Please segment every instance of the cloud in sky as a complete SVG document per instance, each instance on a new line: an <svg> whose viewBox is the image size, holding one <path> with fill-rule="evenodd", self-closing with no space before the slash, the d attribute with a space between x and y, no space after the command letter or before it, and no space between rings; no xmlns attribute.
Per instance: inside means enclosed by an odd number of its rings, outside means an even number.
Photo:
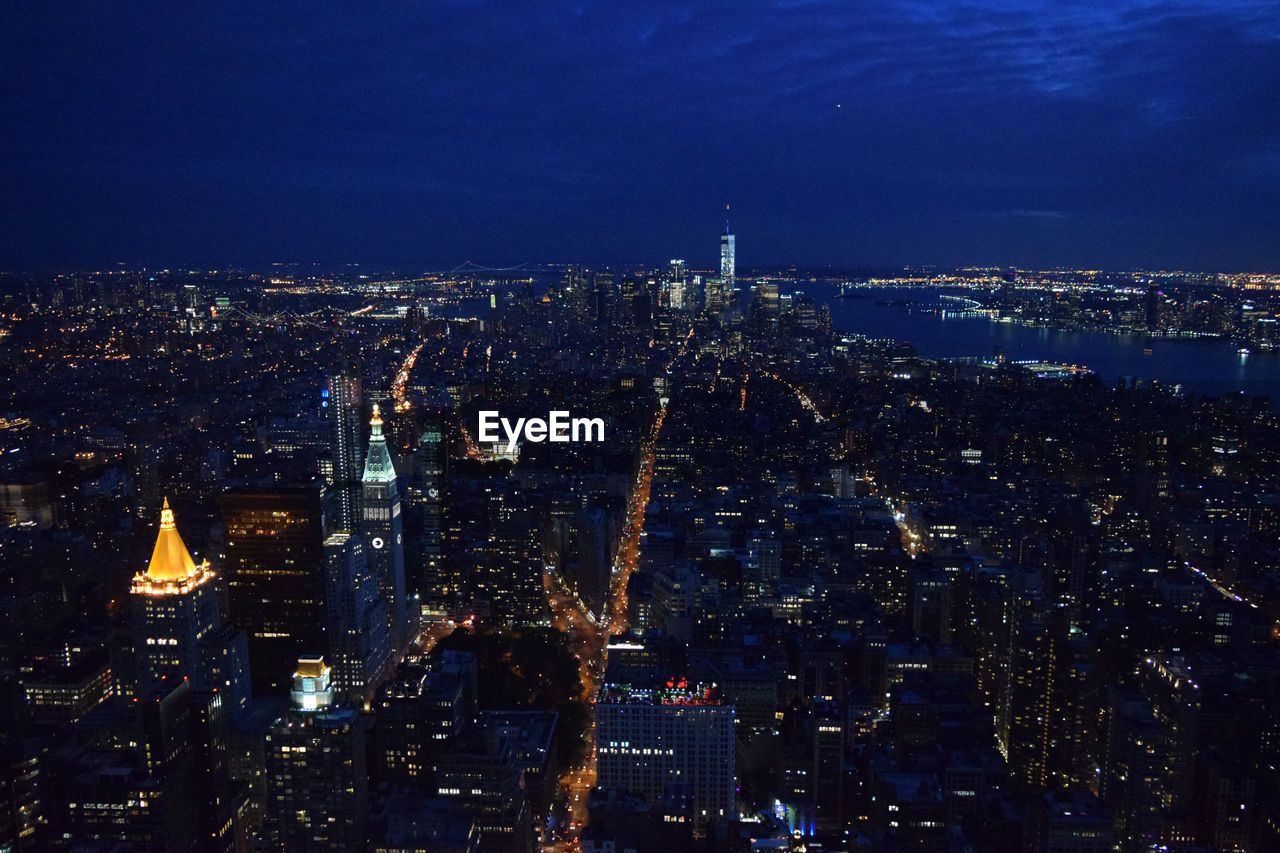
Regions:
<svg viewBox="0 0 1280 853"><path fill-rule="evenodd" d="M460 1L447 3L231 4L194 9L178 4L14 3L0 13L5 119L0 131L5 209L0 266L102 262L250 262L281 258L452 265L462 259L631 262L681 255L710 262L724 202L732 201L743 263L994 263L1280 269L1280 23L1270 2L880 2L797 0L634 4Z"/></svg>

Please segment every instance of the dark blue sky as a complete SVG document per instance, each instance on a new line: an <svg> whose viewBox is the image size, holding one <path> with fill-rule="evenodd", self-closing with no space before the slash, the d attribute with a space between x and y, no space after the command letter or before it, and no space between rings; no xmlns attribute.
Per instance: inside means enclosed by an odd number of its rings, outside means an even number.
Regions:
<svg viewBox="0 0 1280 853"><path fill-rule="evenodd" d="M0 14L0 202L0 268L108 263L221 264L286 260L448 266L470 259L498 265L529 260L622 263L680 257L711 264L726 201L731 201L741 264L1010 264L1280 271L1280 17L1275 0L1186 2L860 2L856 0L732 0L691 4L498 0L216 4L8 0Z"/></svg>

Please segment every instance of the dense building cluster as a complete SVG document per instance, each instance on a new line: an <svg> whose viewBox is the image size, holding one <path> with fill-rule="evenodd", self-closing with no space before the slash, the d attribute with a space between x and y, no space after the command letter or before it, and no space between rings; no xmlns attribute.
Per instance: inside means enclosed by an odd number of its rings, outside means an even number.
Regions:
<svg viewBox="0 0 1280 853"><path fill-rule="evenodd" d="M1150 336L1180 338L1218 338L1234 341L1247 350L1271 351L1280 346L1280 324L1277 320L1280 275L1198 274L1179 272L1116 273L1093 270L1034 270L971 268L957 271L916 270L847 285L846 294L857 294L859 287L878 288L884 286L947 288L948 294L940 305L903 299L914 307L951 315L987 315L1002 321L1059 330L1139 333Z"/></svg>
<svg viewBox="0 0 1280 853"><path fill-rule="evenodd" d="M344 271L101 273L7 281L0 324L0 696L0 849L29 850L663 851L1262 851L1280 848L1280 574L1280 420L1264 399L1188 397L1163 388L987 360L926 361L908 346L842 334L806 283L745 274L725 233L718 270L697 274L682 259L656 270L563 269L405 278ZM1157 331L1195 313L1196 280L1105 297L1096 278L1051 296L1056 275L984 278L969 270L939 284L985 287L985 305L1013 317L1116 309L1115 323ZM481 441L479 412L530 419L565 410L603 423L603 442ZM1251 342L1271 328L1252 314Z"/></svg>

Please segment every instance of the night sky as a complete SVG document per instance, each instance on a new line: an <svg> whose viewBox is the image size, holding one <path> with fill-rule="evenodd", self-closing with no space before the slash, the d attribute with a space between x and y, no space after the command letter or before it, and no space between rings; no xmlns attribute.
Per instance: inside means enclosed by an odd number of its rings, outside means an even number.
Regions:
<svg viewBox="0 0 1280 853"><path fill-rule="evenodd" d="M1280 13L1276 2L858 2L854 0L737 0L691 4L607 2L167 3L8 1L0 13L0 201L0 268L46 268L108 264L255 264L276 260L447 268L469 259L495 266L523 262L656 263L677 255L710 266L729 201L741 266L791 263L871 266L926 263L1280 271Z"/></svg>

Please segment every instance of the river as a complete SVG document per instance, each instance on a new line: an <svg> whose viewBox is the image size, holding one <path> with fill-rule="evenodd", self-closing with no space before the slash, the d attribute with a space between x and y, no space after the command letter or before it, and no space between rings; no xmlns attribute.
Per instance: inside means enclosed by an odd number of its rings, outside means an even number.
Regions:
<svg viewBox="0 0 1280 853"><path fill-rule="evenodd" d="M947 316L898 304L882 304L887 300L935 304L941 294L925 288L866 288L855 291L857 297L841 299L835 286L803 281L792 288L830 306L834 330L910 343L920 355L930 358L990 356L998 352L1010 360L1039 360L1085 366L1109 383L1122 379L1182 386L1188 392L1218 395L1237 392L1267 396L1280 403L1280 352L1241 354L1230 341L1168 338L1094 331L1070 331L999 322L983 315Z"/></svg>

